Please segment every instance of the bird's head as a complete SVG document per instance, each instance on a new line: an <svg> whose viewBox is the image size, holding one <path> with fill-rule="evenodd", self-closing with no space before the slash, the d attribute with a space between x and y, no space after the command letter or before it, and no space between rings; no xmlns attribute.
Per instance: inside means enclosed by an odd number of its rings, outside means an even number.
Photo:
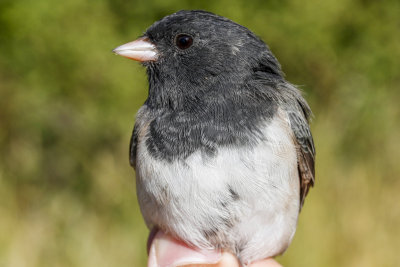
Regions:
<svg viewBox="0 0 400 267"><path fill-rule="evenodd" d="M279 63L270 51L266 44L248 29L226 18L204 11L193 10L195 11L181 11L165 17L155 23L145 32L143 36L135 41L120 46L113 50L117 54L141 62L147 67L150 87L149 98L155 93L158 102L171 102L167 105L173 106L194 97L200 99L202 94L211 90L233 90L249 79L257 72L264 72L280 78L282 74Z"/></svg>

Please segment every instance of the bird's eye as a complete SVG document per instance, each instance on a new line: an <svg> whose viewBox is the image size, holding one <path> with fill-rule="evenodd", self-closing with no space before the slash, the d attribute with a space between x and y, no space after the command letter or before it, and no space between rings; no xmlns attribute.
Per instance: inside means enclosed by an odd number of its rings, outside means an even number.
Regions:
<svg viewBox="0 0 400 267"><path fill-rule="evenodd" d="M183 50L189 48L193 43L193 38L190 36L186 34L178 34L176 38L176 43L177 47Z"/></svg>

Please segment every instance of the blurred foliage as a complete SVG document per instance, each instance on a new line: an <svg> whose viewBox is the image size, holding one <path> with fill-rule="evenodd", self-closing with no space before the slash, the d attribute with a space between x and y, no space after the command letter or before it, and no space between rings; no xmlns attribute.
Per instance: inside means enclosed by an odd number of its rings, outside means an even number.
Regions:
<svg viewBox="0 0 400 267"><path fill-rule="evenodd" d="M289 81L301 85L315 114L312 126L317 148L317 184L310 194L300 217L298 231L289 250L278 260L287 266L398 266L400 242L400 180L400 137L399 110L400 96L400 1L345 0L309 1L291 0L248 1L232 0L210 1L146 0L128 1L122 0L70 1L58 2L47 0L0 0L0 266L144 266L146 259L145 245L147 234L135 197L134 174L128 163L128 145L136 111L147 97L145 70L138 64L113 55L111 49L137 37L157 19L181 9L205 9L227 17L249 28L266 41L280 61Z"/></svg>

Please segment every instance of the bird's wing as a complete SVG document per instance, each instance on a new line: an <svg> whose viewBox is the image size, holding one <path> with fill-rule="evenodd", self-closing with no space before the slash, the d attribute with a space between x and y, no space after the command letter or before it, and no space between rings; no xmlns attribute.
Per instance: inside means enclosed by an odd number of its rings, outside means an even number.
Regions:
<svg viewBox="0 0 400 267"><path fill-rule="evenodd" d="M306 196L310 187L314 185L315 177L315 169L314 165L315 157L315 149L312 135L308 123L308 119L311 114L310 109L306 103L303 99L297 101L297 110L288 111L289 121L290 119L291 128L294 134L295 138L295 142L298 147L297 149L298 167L299 174L300 180L300 207L302 207Z"/></svg>
<svg viewBox="0 0 400 267"><path fill-rule="evenodd" d="M134 168L136 168L136 155L138 136L137 130L138 128L136 124L133 130L130 142L129 151L129 157L130 165Z"/></svg>

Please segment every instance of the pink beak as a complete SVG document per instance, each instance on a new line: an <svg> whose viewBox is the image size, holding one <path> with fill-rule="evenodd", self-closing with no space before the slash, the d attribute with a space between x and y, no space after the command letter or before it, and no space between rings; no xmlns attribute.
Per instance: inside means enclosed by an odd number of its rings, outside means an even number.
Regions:
<svg viewBox="0 0 400 267"><path fill-rule="evenodd" d="M147 37L142 37L132 42L127 43L123 45L119 46L113 50L114 53L130 59L142 62L153 61L157 60L158 53L154 44L150 42L149 38Z"/></svg>

